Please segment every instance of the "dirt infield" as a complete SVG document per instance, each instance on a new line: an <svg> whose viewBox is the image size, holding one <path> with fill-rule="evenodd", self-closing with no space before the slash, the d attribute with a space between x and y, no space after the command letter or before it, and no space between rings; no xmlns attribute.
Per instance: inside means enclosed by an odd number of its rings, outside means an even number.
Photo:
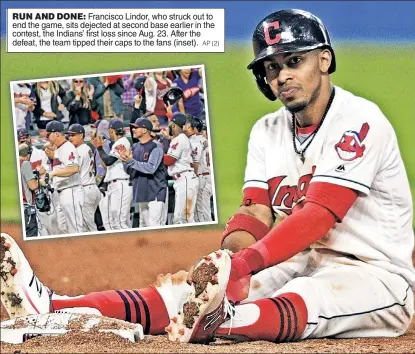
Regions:
<svg viewBox="0 0 415 354"><path fill-rule="evenodd" d="M183 228L166 231L137 232L114 235L107 235L24 242L22 241L20 228L15 225L1 225L1 230L14 236L22 248L40 280L60 294L77 295L93 291L112 289L133 289L143 287L153 283L157 275L188 268L200 257L218 248L221 235L220 230L205 227L195 228ZM218 341L208 346L169 343L166 336L147 336L145 340L134 344L110 334L94 335L90 333L53 337L34 338L21 345L9 345L1 342L1 352L50 353L66 353L85 352L94 353L109 352L154 353L182 352L193 353L215 352L310 353L364 353L375 352L402 353L415 352L415 320L410 329L404 336L394 339L309 340L295 343L283 344L276 344L265 342L235 343L224 341ZM7 316L2 308L1 319L5 320Z"/></svg>

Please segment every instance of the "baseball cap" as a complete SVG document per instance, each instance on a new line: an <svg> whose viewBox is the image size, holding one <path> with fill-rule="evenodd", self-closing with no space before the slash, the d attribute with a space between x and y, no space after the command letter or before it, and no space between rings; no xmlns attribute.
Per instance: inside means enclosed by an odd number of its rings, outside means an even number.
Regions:
<svg viewBox="0 0 415 354"><path fill-rule="evenodd" d="M20 139L25 138L29 136L29 134L25 128L21 128L17 129L17 134L18 140L22 140Z"/></svg>
<svg viewBox="0 0 415 354"><path fill-rule="evenodd" d="M140 92L144 86L145 82L147 78L147 76L138 76L134 81L134 88L138 91Z"/></svg>
<svg viewBox="0 0 415 354"><path fill-rule="evenodd" d="M182 128L186 124L188 116L182 113L175 113L172 118L171 121Z"/></svg>
<svg viewBox="0 0 415 354"><path fill-rule="evenodd" d="M132 126L136 128L144 128L150 131L152 130L153 126L153 125L148 119L144 118L138 118L135 122L130 124Z"/></svg>
<svg viewBox="0 0 415 354"><path fill-rule="evenodd" d="M166 105L168 103L171 105L173 105L179 101L183 96L183 91L181 88L177 87L173 87L169 89L163 97L163 101Z"/></svg>
<svg viewBox="0 0 415 354"><path fill-rule="evenodd" d="M114 118L110 120L109 124L109 128L116 130L119 130L124 128L123 123L120 119L116 118Z"/></svg>
<svg viewBox="0 0 415 354"><path fill-rule="evenodd" d="M65 130L64 127L63 123L62 123L58 121L52 121L48 123L47 123L46 127L46 131L49 133L56 132L62 132Z"/></svg>
<svg viewBox="0 0 415 354"><path fill-rule="evenodd" d="M67 134L81 134L85 135L85 130L83 126L79 124L75 123L70 126L67 132Z"/></svg>

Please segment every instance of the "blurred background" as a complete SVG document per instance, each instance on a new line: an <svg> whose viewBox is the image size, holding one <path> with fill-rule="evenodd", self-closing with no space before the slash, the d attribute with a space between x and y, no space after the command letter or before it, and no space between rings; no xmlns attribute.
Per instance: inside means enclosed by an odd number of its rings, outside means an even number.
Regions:
<svg viewBox="0 0 415 354"><path fill-rule="evenodd" d="M252 60L251 36L256 24L269 13L286 8L296 8L309 11L320 17L329 30L336 55L337 71L331 76L334 84L372 101L379 106L395 128L414 198L415 194L415 20L415 2L355 2L256 2L252 1L232 2L201 1L197 2L99 2L99 8L225 8L225 53L181 53L173 54L153 53L7 53L5 42L7 8L97 8L97 2L42 2L20 2L2 1L1 6L1 222L12 221L20 223L20 212L10 89L9 82L14 80L29 81L33 79L138 70L188 65L204 64L206 72L207 98L212 144L219 223L224 225L241 203L244 170L249 132L255 121L265 114L278 109L281 103L268 101L257 89L247 65Z"/></svg>

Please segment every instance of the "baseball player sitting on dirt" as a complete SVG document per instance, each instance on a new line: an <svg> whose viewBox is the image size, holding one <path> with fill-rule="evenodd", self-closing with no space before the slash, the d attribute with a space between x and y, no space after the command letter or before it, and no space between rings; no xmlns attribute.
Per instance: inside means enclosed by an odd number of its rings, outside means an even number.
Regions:
<svg viewBox="0 0 415 354"><path fill-rule="evenodd" d="M139 143L134 144L131 149L120 153L120 158L124 165L124 169L128 174L132 176L133 190L133 197L134 203L138 203L140 218L140 227L160 226L163 225L163 213L167 189L166 171L162 162L164 153L161 144L152 140L150 133L154 125L146 118L138 118L135 122L131 124L134 137L138 139Z"/></svg>
<svg viewBox="0 0 415 354"><path fill-rule="evenodd" d="M415 274L411 259L413 245L411 193L393 128L375 104L332 85L329 75L335 71L335 58L328 33L322 22L312 14L298 10L283 10L269 15L258 24L253 36L255 58L248 67L252 70L260 90L271 100L280 99L285 106L257 121L250 136L245 179L243 204L226 225L222 246L235 252L219 250L202 259L189 275L190 286L186 281L187 271L159 277L154 286L139 290L105 291L72 298L58 296L45 290L38 296L35 287L28 284L33 277L32 270L15 242L8 236L1 236L5 252L4 264L9 255L16 263L5 276L22 301L20 308L7 301L7 294L1 295L7 310L12 316L54 310L94 311L103 315L141 323L146 333L154 334L167 332L170 339L185 342L209 342L214 335L228 338L282 342L310 338L395 337L405 333L413 314ZM274 219L281 221L274 227ZM23 285L27 293L20 290Z"/></svg>

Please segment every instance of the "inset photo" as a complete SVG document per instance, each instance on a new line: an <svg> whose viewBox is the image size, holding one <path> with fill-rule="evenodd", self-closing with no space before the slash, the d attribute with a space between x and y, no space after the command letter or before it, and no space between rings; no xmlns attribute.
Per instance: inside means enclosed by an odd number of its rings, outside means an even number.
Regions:
<svg viewBox="0 0 415 354"><path fill-rule="evenodd" d="M205 74L203 64L195 66L144 70L122 73L112 73L11 82L13 111L24 240L93 234L138 229L160 229L177 226L217 224L217 215L209 125Z"/></svg>

